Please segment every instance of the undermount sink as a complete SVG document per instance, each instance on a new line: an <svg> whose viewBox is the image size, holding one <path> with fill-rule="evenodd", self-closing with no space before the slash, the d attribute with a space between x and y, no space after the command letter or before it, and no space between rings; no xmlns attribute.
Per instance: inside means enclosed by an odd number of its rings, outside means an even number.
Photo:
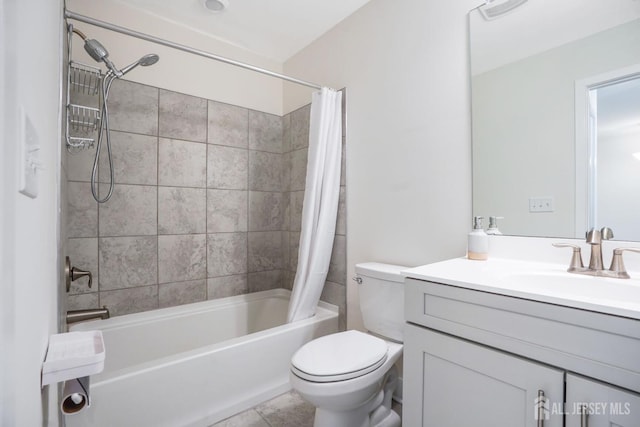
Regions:
<svg viewBox="0 0 640 427"><path fill-rule="evenodd" d="M407 277L436 282L471 289L516 297L593 311L640 319L640 279L633 275L631 279L619 279L581 275L566 272L567 265L496 258L485 261L475 261L464 258L457 258L406 270L402 273Z"/></svg>
<svg viewBox="0 0 640 427"><path fill-rule="evenodd" d="M597 303L603 303L607 301L611 303L622 304L629 302L635 306L640 300L640 284L638 280L630 279L619 279L581 275L564 272L523 272L506 274L501 280L507 286L512 286L518 290L562 296L569 298L587 299Z"/></svg>

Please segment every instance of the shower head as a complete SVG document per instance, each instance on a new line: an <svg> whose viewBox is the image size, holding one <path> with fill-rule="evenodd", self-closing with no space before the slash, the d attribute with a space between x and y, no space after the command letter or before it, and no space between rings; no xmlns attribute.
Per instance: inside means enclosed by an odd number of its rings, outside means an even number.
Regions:
<svg viewBox="0 0 640 427"><path fill-rule="evenodd" d="M159 61L159 56L156 54L149 54L145 55L137 61L127 66L120 70L121 74L118 78L127 73L139 65L142 66L149 66L154 64Z"/></svg>
<svg viewBox="0 0 640 427"><path fill-rule="evenodd" d="M117 76L120 77L122 74L108 58L109 54L105 47L98 41L94 39L85 39L84 47L86 52L97 62L104 62L107 67Z"/></svg>

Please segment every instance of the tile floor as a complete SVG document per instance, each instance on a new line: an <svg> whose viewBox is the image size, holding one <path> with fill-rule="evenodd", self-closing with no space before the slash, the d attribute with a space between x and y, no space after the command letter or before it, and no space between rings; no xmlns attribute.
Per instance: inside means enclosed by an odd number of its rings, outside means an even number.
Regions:
<svg viewBox="0 0 640 427"><path fill-rule="evenodd" d="M276 397L251 409L215 424L210 427L313 427L315 407L303 400L294 390ZM402 406L394 402L393 409L401 415Z"/></svg>
<svg viewBox="0 0 640 427"><path fill-rule="evenodd" d="M211 427L312 427L313 423L315 407L303 400L294 390L276 397L251 409L215 424Z"/></svg>

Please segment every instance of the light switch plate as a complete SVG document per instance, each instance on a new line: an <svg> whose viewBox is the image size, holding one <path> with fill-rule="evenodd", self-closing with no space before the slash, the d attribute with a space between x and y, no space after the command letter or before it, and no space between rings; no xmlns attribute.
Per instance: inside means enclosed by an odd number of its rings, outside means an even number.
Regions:
<svg viewBox="0 0 640 427"><path fill-rule="evenodd" d="M38 194L38 171L42 169L39 153L40 149L39 140L34 125L21 106L19 113L20 118L19 135L19 152L20 156L19 169L19 192L31 198L36 198Z"/></svg>
<svg viewBox="0 0 640 427"><path fill-rule="evenodd" d="M529 212L531 213L550 212L554 212L554 201L553 197L529 197Z"/></svg>

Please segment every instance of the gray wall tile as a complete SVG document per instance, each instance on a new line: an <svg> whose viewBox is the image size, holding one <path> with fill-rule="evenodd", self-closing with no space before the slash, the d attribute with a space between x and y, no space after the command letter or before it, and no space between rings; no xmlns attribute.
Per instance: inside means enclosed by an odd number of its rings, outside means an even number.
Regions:
<svg viewBox="0 0 640 427"><path fill-rule="evenodd" d="M159 101L159 136L201 142L206 142L207 134L207 100L205 99L192 96L164 90L160 90Z"/></svg>
<svg viewBox="0 0 640 427"><path fill-rule="evenodd" d="M242 274L247 272L247 233L215 233L207 235L207 271L208 277L214 277L238 274Z"/></svg>
<svg viewBox="0 0 640 427"><path fill-rule="evenodd" d="M90 183L68 182L67 202L68 204L67 229L68 237L96 237L98 233L98 203L92 198Z"/></svg>
<svg viewBox="0 0 640 427"><path fill-rule="evenodd" d="M247 231L248 205L247 196L248 192L241 190L221 190L211 189L207 191L207 230L209 233L216 232L232 232Z"/></svg>
<svg viewBox="0 0 640 427"><path fill-rule="evenodd" d="M232 189L247 189L248 169L248 150L214 145L208 145L207 150L207 188Z"/></svg>
<svg viewBox="0 0 640 427"><path fill-rule="evenodd" d="M96 292L81 294L67 294L67 310L72 310L91 309L100 307L99 302L99 294L96 287Z"/></svg>
<svg viewBox="0 0 640 427"><path fill-rule="evenodd" d="M282 118L276 115L250 110L249 113L249 148L253 150L265 151L275 153L283 153L283 139Z"/></svg>
<svg viewBox="0 0 640 427"><path fill-rule="evenodd" d="M158 184L166 186L195 187L206 188L206 170L207 164L206 145L202 143L197 143L170 139L160 138L159 142L158 161Z"/></svg>
<svg viewBox="0 0 640 427"><path fill-rule="evenodd" d="M85 284L76 281L72 292L83 292L68 297L71 308L93 308L106 304L114 316L133 312L280 287L291 288L297 263L300 222L307 162L309 105L282 118L230 105L165 91L134 83L117 81L112 92L115 122L113 136L117 186L112 200L100 206L92 200L89 183L93 153L87 150L76 158L70 157L63 171L69 181L69 200L65 208L70 240L68 252L82 264L79 268L95 269L100 292L89 292ZM336 233L343 237L335 241L329 277L322 297L339 302L345 294L340 288L346 274L345 247L345 199L342 187ZM104 158L101 167L103 181L106 169ZM157 138L159 125L165 138ZM106 194L106 186L101 184L101 195Z"/></svg>
<svg viewBox="0 0 640 427"><path fill-rule="evenodd" d="M342 150L341 163L341 168L340 185L342 186L346 186L346 164L347 160L346 149L346 145L343 138Z"/></svg>
<svg viewBox="0 0 640 427"><path fill-rule="evenodd" d="M281 230L283 227L283 198L281 192L263 192L249 191L249 231L258 231Z"/></svg>
<svg viewBox="0 0 640 427"><path fill-rule="evenodd" d="M115 186L113 194L109 201L100 205L99 210L100 217L99 226L100 236L157 235L157 187L153 186L125 185L120 184ZM101 194L106 194L108 184L100 184Z"/></svg>
<svg viewBox="0 0 640 427"><path fill-rule="evenodd" d="M202 189L171 187L158 187L158 234L176 234L199 233L206 233L206 189Z"/></svg>
<svg viewBox="0 0 640 427"><path fill-rule="evenodd" d="M283 140L282 145L282 149L283 153L291 151L291 114L288 114L282 117L282 127L283 131L282 140Z"/></svg>
<svg viewBox="0 0 640 427"><path fill-rule="evenodd" d="M159 307L158 300L158 285L153 285L113 291L100 292L100 304L107 306L109 308L111 316L116 316L156 309Z"/></svg>
<svg viewBox="0 0 640 427"><path fill-rule="evenodd" d="M338 306L339 310L339 326L340 330L346 330L346 287L343 285L327 281L324 286L321 296L321 300Z"/></svg>
<svg viewBox="0 0 640 427"><path fill-rule="evenodd" d="M300 232L289 232L290 239L289 250L290 257L289 255L289 269L295 272L297 268L298 258L299 244L300 236Z"/></svg>
<svg viewBox="0 0 640 427"><path fill-rule="evenodd" d="M206 280L197 280L193 281L158 284L158 292L159 306L160 308L192 303L206 300Z"/></svg>
<svg viewBox="0 0 640 427"><path fill-rule="evenodd" d="M208 106L208 143L243 148L248 148L248 109L236 106L213 101L209 101Z"/></svg>
<svg viewBox="0 0 640 427"><path fill-rule="evenodd" d="M248 292L258 292L282 287L282 270L273 270L269 271L253 272L248 274Z"/></svg>
<svg viewBox="0 0 640 427"><path fill-rule="evenodd" d="M281 154L263 152L249 150L249 190L272 191L282 191L283 187L282 182L282 170L283 158Z"/></svg>
<svg viewBox="0 0 640 427"><path fill-rule="evenodd" d="M305 191L295 191L290 193L290 231L301 231L301 225L303 206L304 197Z"/></svg>
<svg viewBox="0 0 640 427"><path fill-rule="evenodd" d="M157 137L123 132L111 131L112 154L115 183L153 185L157 185L157 156L158 146ZM110 178L110 172L107 152L103 149L100 158L99 171L100 182L109 182Z"/></svg>
<svg viewBox="0 0 640 427"><path fill-rule="evenodd" d="M290 190L292 191L305 190L307 164L307 159L308 153L306 148L297 150L291 152L291 159L290 182Z"/></svg>
<svg viewBox="0 0 640 427"><path fill-rule="evenodd" d="M111 130L122 131L151 135L158 135L158 96L159 90L156 88L124 80L116 80L113 84L110 91L108 102L109 121Z"/></svg>
<svg viewBox="0 0 640 427"><path fill-rule="evenodd" d="M227 297L244 294L248 293L247 276L245 273L240 275L234 275L211 278L207 279L207 291L208 299L214 299Z"/></svg>
<svg viewBox="0 0 640 427"><path fill-rule="evenodd" d="M159 283L164 283L202 279L206 279L206 261L207 251L205 234L197 235L180 235L158 236L158 279Z"/></svg>
<svg viewBox="0 0 640 427"><path fill-rule="evenodd" d="M308 146L310 118L310 103L309 105L302 107L295 111L291 112L291 144L292 150L300 149Z"/></svg>
<svg viewBox="0 0 640 427"><path fill-rule="evenodd" d="M291 192L282 192L282 204L283 208L282 221L282 230L290 230L291 224Z"/></svg>
<svg viewBox="0 0 640 427"><path fill-rule="evenodd" d="M119 237L99 238L99 269L100 291L127 288L146 285L156 284L158 280L157 274L158 264L157 256L158 252L157 236L143 236L139 237Z"/></svg>
<svg viewBox="0 0 640 427"><path fill-rule="evenodd" d="M91 288L88 287L88 277L83 277L72 282L69 294L79 294L84 293L97 292L98 288L98 238L72 238L68 240L67 251L71 264L71 266L81 270L90 271L93 277L93 283Z"/></svg>
<svg viewBox="0 0 640 427"><path fill-rule="evenodd" d="M280 231L267 231L263 232L249 232L248 237L248 272L254 272L281 269L283 257L282 252L282 236Z"/></svg>
<svg viewBox="0 0 640 427"><path fill-rule="evenodd" d="M288 151L282 155L282 191L291 191L291 176L292 156L292 152Z"/></svg>
<svg viewBox="0 0 640 427"><path fill-rule="evenodd" d="M290 247L291 241L290 243L291 235L290 237L291 232L287 231L281 231L281 244L282 252L281 250L282 256L282 268L288 271L290 263L291 251Z"/></svg>
<svg viewBox="0 0 640 427"><path fill-rule="evenodd" d="M90 182L96 148L94 148L72 153L65 150L65 153L67 165L67 178L69 181Z"/></svg>
<svg viewBox="0 0 640 427"><path fill-rule="evenodd" d="M346 236L335 235L330 264L327 279L328 281L344 285L346 284Z"/></svg>
<svg viewBox="0 0 640 427"><path fill-rule="evenodd" d="M342 185L340 188L338 210L335 234L342 235L346 235L346 188Z"/></svg>

